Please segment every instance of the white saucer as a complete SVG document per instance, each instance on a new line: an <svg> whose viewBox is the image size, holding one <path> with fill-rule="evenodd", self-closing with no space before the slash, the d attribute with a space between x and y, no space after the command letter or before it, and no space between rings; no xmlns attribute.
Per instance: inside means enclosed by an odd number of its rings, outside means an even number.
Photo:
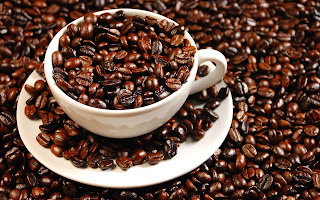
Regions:
<svg viewBox="0 0 320 200"><path fill-rule="evenodd" d="M50 149L46 149L36 142L36 136L40 133L39 126L42 120L31 120L25 116L24 111L26 105L26 101L30 96L23 87L19 99L17 107L17 122L20 135L23 142L31 154L40 162L45 166L54 172L69 179L82 183L94 186L112 188L132 188L148 186L171 180L187 173L193 170L204 162L220 147L228 133L231 123L233 110L231 93L215 111L219 114L219 118L206 133L204 138L199 141L193 141L189 138L179 147L177 155L171 159L163 161L155 165L150 165L146 163L138 166L134 166L126 171L121 170L119 167L103 171L99 169L94 169L89 167L85 168L78 168L72 165L70 161L55 156L51 153ZM25 84L33 85L36 80L43 79L40 75L34 71L27 80ZM227 85L222 81L216 85L218 89Z"/></svg>

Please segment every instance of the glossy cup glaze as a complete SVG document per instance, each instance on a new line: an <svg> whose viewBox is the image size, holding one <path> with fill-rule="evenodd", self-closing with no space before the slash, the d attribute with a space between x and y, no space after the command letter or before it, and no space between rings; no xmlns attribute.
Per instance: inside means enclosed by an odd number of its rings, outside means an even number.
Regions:
<svg viewBox="0 0 320 200"><path fill-rule="evenodd" d="M78 124L88 130L96 134L113 138L126 138L139 136L152 131L158 128L172 117L181 107L189 95L198 92L211 86L221 80L225 73L227 68L227 63L223 54L215 50L207 49L197 50L194 59L194 63L187 81L183 84L179 90L174 92L166 98L150 105L134 109L120 110L112 110L95 108L80 103L72 99L63 92L56 84L53 76L52 53L59 50L59 39L61 35L67 32L67 25L57 33L50 43L45 56L44 69L47 82L52 92L58 103L68 116ZM134 9L113 9L93 13L96 15L100 15L104 13L108 13L113 14L120 10L124 11L126 16L131 16L136 15L153 17L159 21L165 19L172 22L177 23L161 15L146 11ZM207 76L195 81L198 65L207 61L215 62L216 66L211 65ZM196 46L194 40L186 30L184 37L189 40L192 46ZM84 20L82 17L72 22L79 26Z"/></svg>

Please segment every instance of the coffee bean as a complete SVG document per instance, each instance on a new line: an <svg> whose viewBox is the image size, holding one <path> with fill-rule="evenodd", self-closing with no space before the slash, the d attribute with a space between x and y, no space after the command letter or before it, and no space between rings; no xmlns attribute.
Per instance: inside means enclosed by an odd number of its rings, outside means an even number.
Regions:
<svg viewBox="0 0 320 200"><path fill-rule="evenodd" d="M72 85L67 82L63 79L61 78L57 78L56 81L57 86L63 90L64 92L68 92L73 89Z"/></svg>
<svg viewBox="0 0 320 200"><path fill-rule="evenodd" d="M312 179L311 175L305 172L299 171L294 171L293 176L292 176L295 181L299 184L305 184L309 183Z"/></svg>
<svg viewBox="0 0 320 200"><path fill-rule="evenodd" d="M22 158L21 155L21 151L16 147L14 147L12 148L6 152L5 157L8 164L12 165L16 164L20 162Z"/></svg>
<svg viewBox="0 0 320 200"><path fill-rule="evenodd" d="M273 182L273 177L271 175L267 174L265 175L260 179L259 179L258 183L258 187L263 190L267 190L270 189L271 186Z"/></svg>
<svg viewBox="0 0 320 200"><path fill-rule="evenodd" d="M211 101L210 101L207 103L206 103L204 107L207 108L211 109L212 110L213 110L220 106L220 101L216 99L215 99Z"/></svg>
<svg viewBox="0 0 320 200"><path fill-rule="evenodd" d="M62 66L64 62L62 53L58 51L55 51L52 55L52 63L54 67L58 67Z"/></svg>
<svg viewBox="0 0 320 200"><path fill-rule="evenodd" d="M81 62L80 63L80 59L76 58L71 58L67 60L66 61L64 65L65 68L68 69L74 69L80 66Z"/></svg>
<svg viewBox="0 0 320 200"><path fill-rule="evenodd" d="M76 37L77 36L79 32L78 28L75 24L72 24L68 25L67 29L67 33L72 37Z"/></svg>
<svg viewBox="0 0 320 200"><path fill-rule="evenodd" d="M36 139L40 145L46 148L48 148L50 146L51 142L50 136L48 134L44 133L39 133L37 137L36 138Z"/></svg>
<svg viewBox="0 0 320 200"><path fill-rule="evenodd" d="M242 146L242 151L247 158L253 158L257 155L257 151L255 147L251 144L244 144L246 145Z"/></svg>
<svg viewBox="0 0 320 200"><path fill-rule="evenodd" d="M237 156L235 165L236 169L240 170L244 169L244 168L246 164L246 159L244 154L240 153L237 155Z"/></svg>
<svg viewBox="0 0 320 200"><path fill-rule="evenodd" d="M93 35L94 28L92 24L92 23L86 21L86 22L83 23L80 28L80 36L85 39L91 39Z"/></svg>
<svg viewBox="0 0 320 200"><path fill-rule="evenodd" d="M0 48L0 54L5 57L9 57L12 56L12 52L8 47L2 46Z"/></svg>
<svg viewBox="0 0 320 200"><path fill-rule="evenodd" d="M304 127L303 131L309 136L317 136L319 133L319 128L313 125L308 125Z"/></svg>
<svg viewBox="0 0 320 200"><path fill-rule="evenodd" d="M238 82L236 85L236 90L239 95L246 95L248 92L248 87L246 83L242 82Z"/></svg>
<svg viewBox="0 0 320 200"><path fill-rule="evenodd" d="M116 29L110 29L107 34L108 39L113 42L118 42L119 38L120 40L121 33Z"/></svg>
<svg viewBox="0 0 320 200"><path fill-rule="evenodd" d="M41 93L43 94L39 95L37 99L36 98L35 107L38 109L42 109L47 105L48 101L47 94L45 93Z"/></svg>
<svg viewBox="0 0 320 200"><path fill-rule="evenodd" d="M184 40L184 37L181 35L177 34L173 36L170 42L171 45L174 46L178 46L182 44Z"/></svg>
<svg viewBox="0 0 320 200"><path fill-rule="evenodd" d="M79 51L83 54L87 56L92 56L94 55L96 51L94 47L87 45L82 45L79 47Z"/></svg>
<svg viewBox="0 0 320 200"><path fill-rule="evenodd" d="M174 91L178 90L181 86L182 85L180 80L178 79L172 78L168 78L166 81L166 85L169 89Z"/></svg>
<svg viewBox="0 0 320 200"><path fill-rule="evenodd" d="M37 92L42 92L45 88L46 85L44 81L42 80L38 80L34 83L34 87L33 87L36 93Z"/></svg>
<svg viewBox="0 0 320 200"><path fill-rule="evenodd" d="M201 129L197 129L193 131L192 130L191 135L192 139L197 140L198 140L202 139L205 135L205 131Z"/></svg>
<svg viewBox="0 0 320 200"><path fill-rule="evenodd" d="M105 170L110 169L114 164L113 160L109 159L105 159L107 160L100 160L97 164L100 169Z"/></svg>
<svg viewBox="0 0 320 200"><path fill-rule="evenodd" d="M87 87L91 85L92 85L93 81L93 77L90 73L86 72L88 73L84 72L82 72L77 76L76 81L77 83L82 86Z"/></svg>
<svg viewBox="0 0 320 200"><path fill-rule="evenodd" d="M68 46L69 45L71 41L69 35L65 34L63 34L59 39L59 43L61 47Z"/></svg>
<svg viewBox="0 0 320 200"><path fill-rule="evenodd" d="M158 79L152 76L149 76L146 80L146 86L149 90L153 91L155 90L159 87L159 83Z"/></svg>
<svg viewBox="0 0 320 200"><path fill-rule="evenodd" d="M277 167L280 169L284 169L285 170L290 169L290 168L292 164L288 160L283 158L280 158L276 160L275 165Z"/></svg>
<svg viewBox="0 0 320 200"><path fill-rule="evenodd" d="M66 46L62 48L61 53L64 57L68 59L76 56L77 54L76 50L68 46ZM75 43L74 45L76 45Z"/></svg>
<svg viewBox="0 0 320 200"><path fill-rule="evenodd" d="M173 157L177 154L177 146L175 142L171 140L166 140L164 145L163 150L165 158L169 159ZM149 162L150 164L150 161Z"/></svg>
<svg viewBox="0 0 320 200"><path fill-rule="evenodd" d="M50 146L50 150L55 156L60 157L62 156L63 148L55 144L53 144Z"/></svg>
<svg viewBox="0 0 320 200"><path fill-rule="evenodd" d="M143 150L139 150L137 151L133 154L131 159L132 159L134 165L136 165L141 164L144 160L145 156L146 158L147 152Z"/></svg>
<svg viewBox="0 0 320 200"><path fill-rule="evenodd" d="M229 94L229 90L228 87L223 87L225 88L221 88L218 93L218 97L220 100L224 100L228 95Z"/></svg>
<svg viewBox="0 0 320 200"><path fill-rule="evenodd" d="M66 142L67 144L68 137L66 133L66 130L64 129L57 129L53 135L52 138L53 143L60 146L65 146Z"/></svg>
<svg viewBox="0 0 320 200"><path fill-rule="evenodd" d="M0 121L3 125L11 127L15 125L16 124L16 120L15 116L10 112L8 111L4 111L0 113Z"/></svg>
<svg viewBox="0 0 320 200"><path fill-rule="evenodd" d="M229 136L231 140L237 143L241 142L243 139L243 137L242 137L237 129L231 128L229 131Z"/></svg>
<svg viewBox="0 0 320 200"><path fill-rule="evenodd" d="M35 117L37 113L36 111L37 111L35 106L33 105L26 105L25 110L25 114L27 117L31 119Z"/></svg>
<svg viewBox="0 0 320 200"><path fill-rule="evenodd" d="M159 55L161 54L163 50L163 46L161 42L158 40L154 40L152 43L151 54L155 55Z"/></svg>
<svg viewBox="0 0 320 200"><path fill-rule="evenodd" d="M160 152L155 152L157 153L153 153L147 154L146 159L146 160L149 164L153 165L158 163L164 159L164 154Z"/></svg>
<svg viewBox="0 0 320 200"><path fill-rule="evenodd" d="M34 187L32 190L32 197L36 199L40 199L44 197L44 191L39 187Z"/></svg>
<svg viewBox="0 0 320 200"><path fill-rule="evenodd" d="M319 186L320 183L320 181L319 183L320 179L318 178L320 178L318 173L316 173L312 175L313 183L314 187L319 188L320 184Z"/></svg>
<svg viewBox="0 0 320 200"><path fill-rule="evenodd" d="M121 156L117 158L116 161L117 164L121 169L126 170L133 166L133 161L128 158L124 156Z"/></svg>
<svg viewBox="0 0 320 200"><path fill-rule="evenodd" d="M122 104L124 106L129 106L134 102L135 98L130 90L124 89L120 90L117 94L117 99L119 100L120 104Z"/></svg>

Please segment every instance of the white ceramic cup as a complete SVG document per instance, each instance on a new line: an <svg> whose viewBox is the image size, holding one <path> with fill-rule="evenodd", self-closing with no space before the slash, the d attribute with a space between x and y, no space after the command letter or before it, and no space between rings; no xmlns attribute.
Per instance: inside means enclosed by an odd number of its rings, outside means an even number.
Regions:
<svg viewBox="0 0 320 200"><path fill-rule="evenodd" d="M113 138L126 138L139 136L155 130L171 118L180 108L184 103L189 95L198 92L211 86L221 80L225 73L227 68L227 63L223 54L213 49L207 49L197 50L194 59L194 63L187 81L182 85L180 89L176 91L166 98L150 105L134 109L120 110L112 110L95 108L80 103L72 99L68 96L57 86L53 77L53 73L52 56L53 52L59 50L59 39L63 34L67 32L67 25L57 33L50 43L46 52L44 63L45 76L48 84L52 92L58 103L67 115L78 124L88 130L96 134ZM124 11L126 16L132 16L136 15L153 17L159 21L165 19L178 25L177 23L161 15L146 11L134 9L113 9L96 12L95 15L100 15L104 13L108 13L113 14L120 10ZM198 65L210 60L215 63L216 67L211 65L208 75L195 81ZM184 37L189 40L192 46L196 46L194 40L186 30ZM84 21L83 17L73 21L72 24L80 25Z"/></svg>

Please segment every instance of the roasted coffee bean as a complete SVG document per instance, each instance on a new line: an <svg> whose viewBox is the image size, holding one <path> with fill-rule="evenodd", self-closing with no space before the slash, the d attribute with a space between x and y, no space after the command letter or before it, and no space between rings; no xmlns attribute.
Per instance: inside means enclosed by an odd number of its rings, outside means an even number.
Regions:
<svg viewBox="0 0 320 200"><path fill-rule="evenodd" d="M82 72L77 76L76 81L77 83L82 86L87 87L91 85L92 85L93 81L93 76L90 76L92 75L88 72L86 73L87 72Z"/></svg>
<svg viewBox="0 0 320 200"><path fill-rule="evenodd" d="M238 82L236 85L236 90L239 95L246 95L248 92L248 87L246 83L242 82Z"/></svg>
<svg viewBox="0 0 320 200"><path fill-rule="evenodd" d="M134 95L133 94L130 90L124 89L120 90L117 94L117 98L120 104L122 104L124 106L129 106L134 103L135 99Z"/></svg>
<svg viewBox="0 0 320 200"><path fill-rule="evenodd" d="M202 139L205 135L205 131L201 129L197 129L193 131L192 130L191 135L192 139L197 140L198 140Z"/></svg>
<svg viewBox="0 0 320 200"><path fill-rule="evenodd" d="M70 24L67 28L68 33L67 31L67 33L72 37L76 37L77 36L79 32L78 27L74 24Z"/></svg>
<svg viewBox="0 0 320 200"><path fill-rule="evenodd" d="M295 181L299 184L305 184L309 183L312 179L311 175L305 172L301 171L294 171L292 176Z"/></svg>
<svg viewBox="0 0 320 200"><path fill-rule="evenodd" d="M317 136L319 133L319 128L313 125L308 125L304 127L303 131L309 136Z"/></svg>
<svg viewBox="0 0 320 200"><path fill-rule="evenodd" d="M114 161L110 159L105 159L107 160L102 160L98 161L97 166L98 164L98 166L101 170L105 170L109 169L114 165Z"/></svg>
<svg viewBox="0 0 320 200"><path fill-rule="evenodd" d="M63 34L59 39L59 43L61 47L68 46L69 45L71 41L69 35L65 34Z"/></svg>
<svg viewBox="0 0 320 200"><path fill-rule="evenodd" d="M54 67L58 67L62 66L64 62L62 53L58 51L55 51L52 55L52 63Z"/></svg>
<svg viewBox="0 0 320 200"><path fill-rule="evenodd" d="M132 156L131 158L133 162L134 166L135 165L141 164L144 160L147 154L148 153L144 150L137 150Z"/></svg>
<svg viewBox="0 0 320 200"><path fill-rule="evenodd" d="M38 93L43 91L44 90L46 85L44 81L42 80L38 80L34 83L34 87L33 87L36 93L37 91Z"/></svg>
<svg viewBox="0 0 320 200"><path fill-rule="evenodd" d="M239 129L231 128L229 131L229 136L231 140L237 143L242 142L243 138L240 134L241 133L237 130Z"/></svg>
<svg viewBox="0 0 320 200"><path fill-rule="evenodd" d="M164 145L163 150L165 158L169 159L173 157L177 154L177 147L176 143L172 140L166 140ZM150 164L150 161L149 162Z"/></svg>
<svg viewBox="0 0 320 200"><path fill-rule="evenodd" d="M270 188L272 185L273 181L273 177L271 175L267 174L265 175L260 179L259 179L258 183L258 187L262 190L266 190L270 189Z"/></svg>
<svg viewBox="0 0 320 200"><path fill-rule="evenodd" d="M34 187L32 190L32 197L35 199L40 199L44 197L44 190L43 192L42 188L38 187Z"/></svg>
<svg viewBox="0 0 320 200"><path fill-rule="evenodd" d="M79 168L87 167L86 166L86 165L85 161L80 159L81 158L75 157L71 157L70 160L73 165Z"/></svg>
<svg viewBox="0 0 320 200"><path fill-rule="evenodd" d="M219 107L221 102L219 100L215 99L215 100L210 101L207 103L206 103L204 107L207 108L211 109L212 110L217 109L215 108Z"/></svg>
<svg viewBox="0 0 320 200"><path fill-rule="evenodd" d="M117 164L121 169L126 170L133 166L133 161L128 158L124 156L121 156L117 158L116 161Z"/></svg>
<svg viewBox="0 0 320 200"><path fill-rule="evenodd" d="M221 88L218 93L218 98L221 100L223 100L228 96L229 92L229 88L227 87L223 87L225 88Z"/></svg>
<svg viewBox="0 0 320 200"><path fill-rule="evenodd" d="M151 54L154 55L159 55L161 54L163 50L163 46L161 42L158 40L154 40L152 43Z"/></svg>
<svg viewBox="0 0 320 200"><path fill-rule="evenodd" d="M149 164L153 165L158 163L164 159L164 154L160 152L155 152L157 153L153 153L147 154L146 159L146 160Z"/></svg>
<svg viewBox="0 0 320 200"><path fill-rule="evenodd" d="M13 165L18 163L20 162L22 158L21 155L21 151L16 147L14 147L12 148L5 153L5 157L7 162L9 165Z"/></svg>
<svg viewBox="0 0 320 200"><path fill-rule="evenodd" d="M243 170L246 164L246 159L244 154L240 153L237 155L235 166L235 168L239 170Z"/></svg>
<svg viewBox="0 0 320 200"><path fill-rule="evenodd" d="M253 158L257 155L257 151L255 147L251 144L244 144L246 145L242 146L242 151L247 158Z"/></svg>
<svg viewBox="0 0 320 200"><path fill-rule="evenodd" d="M0 113L0 121L3 125L11 127L15 125L16 124L16 120L15 116L10 112L8 111L4 111Z"/></svg>
<svg viewBox="0 0 320 200"><path fill-rule="evenodd" d="M66 130L64 129L57 129L53 135L52 138L53 143L60 146L64 146L67 143L68 137L66 133Z"/></svg>
<svg viewBox="0 0 320 200"><path fill-rule="evenodd" d="M146 80L145 82L146 86L149 90L154 91L159 87L159 83L158 79L152 76L149 76Z"/></svg>
<svg viewBox="0 0 320 200"><path fill-rule="evenodd" d="M8 47L2 46L0 48L0 54L4 57L8 57L12 56L12 52Z"/></svg>
<svg viewBox="0 0 320 200"><path fill-rule="evenodd" d="M291 168L291 164L292 165L290 161L286 159L282 158L280 158L275 161L275 166L279 168L280 169L286 170Z"/></svg>
<svg viewBox="0 0 320 200"><path fill-rule="evenodd" d="M107 108L107 104L103 101L97 98L91 98L88 103L88 105L92 106L93 107L104 109Z"/></svg>
<svg viewBox="0 0 320 200"><path fill-rule="evenodd" d="M65 61L67 62L64 63L64 67L67 69L74 69L80 66L81 64L80 59L74 57L72 58L71 58Z"/></svg>
<svg viewBox="0 0 320 200"><path fill-rule="evenodd" d="M33 105L26 105L25 110L25 115L29 118L31 119L35 117L37 113L36 107Z"/></svg>
<svg viewBox="0 0 320 200"><path fill-rule="evenodd" d="M166 85L169 89L174 91L178 90L181 86L182 84L180 80L178 79L172 78L168 78L166 81Z"/></svg>
<svg viewBox="0 0 320 200"><path fill-rule="evenodd" d="M184 40L184 37L181 35L177 34L173 36L170 42L171 45L174 46L178 46L182 44Z"/></svg>
<svg viewBox="0 0 320 200"><path fill-rule="evenodd" d="M85 39L91 39L93 35L94 27L92 23L86 21L86 22L83 23L80 28L80 36Z"/></svg>
<svg viewBox="0 0 320 200"><path fill-rule="evenodd" d="M55 156L60 157L62 156L63 148L55 144L53 144L50 146L50 150Z"/></svg>
<svg viewBox="0 0 320 200"><path fill-rule="evenodd" d="M39 133L37 137L36 138L36 139L41 146L46 147L46 148L50 146L51 142L50 136L48 134L44 133Z"/></svg>
<svg viewBox="0 0 320 200"><path fill-rule="evenodd" d="M61 53L64 57L68 59L76 56L77 54L76 50L68 46L66 46L62 48ZM79 44L73 44L73 46L77 46ZM75 42L77 41L73 41L71 42Z"/></svg>
<svg viewBox="0 0 320 200"><path fill-rule="evenodd" d="M120 38L121 34L117 29L110 29L107 34L107 38L111 41L114 42L118 42Z"/></svg>

